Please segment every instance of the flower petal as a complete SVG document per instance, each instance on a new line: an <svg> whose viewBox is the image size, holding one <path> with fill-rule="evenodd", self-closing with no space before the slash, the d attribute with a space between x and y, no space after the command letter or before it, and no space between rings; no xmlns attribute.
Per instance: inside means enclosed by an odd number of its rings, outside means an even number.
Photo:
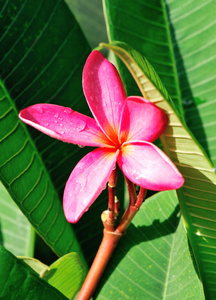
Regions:
<svg viewBox="0 0 216 300"><path fill-rule="evenodd" d="M138 142L134 141L134 142L125 143L122 148L122 152L120 152L118 159L118 163L124 174L133 182L138 185L147 189L158 191L177 189L183 185L184 181L182 176L175 166L167 156L157 147L153 144L148 142Z"/></svg>
<svg viewBox="0 0 216 300"><path fill-rule="evenodd" d="M119 137L121 143L132 140L148 141L152 142L158 138L162 134L166 127L168 123L168 118L164 111L159 108L148 100L141 97L128 97L125 102L125 106L123 111L120 130Z"/></svg>
<svg viewBox="0 0 216 300"><path fill-rule="evenodd" d="M117 137L119 128L120 119L126 97L126 93L121 79L116 69L100 52L95 50L89 56L86 62L83 72L83 87L86 98L89 106L93 115L102 129L112 140L117 141Z"/></svg>
<svg viewBox="0 0 216 300"><path fill-rule="evenodd" d="M72 172L68 180L64 191L63 206L66 218L69 222L73 223L77 222L84 213L89 208L99 195L101 193L109 179L110 175L112 171L115 166L118 153L118 151L110 151L110 149L104 149L96 149L89 153L84 157L80 161L76 166Z"/></svg>
<svg viewBox="0 0 216 300"><path fill-rule="evenodd" d="M83 146L94 146L98 147L106 145L106 148L110 142L101 130L94 119L74 111L68 107L64 107L56 105L48 104L37 104L26 108L21 111L19 115L20 119L27 124L52 137L60 140L66 142L76 144Z"/></svg>

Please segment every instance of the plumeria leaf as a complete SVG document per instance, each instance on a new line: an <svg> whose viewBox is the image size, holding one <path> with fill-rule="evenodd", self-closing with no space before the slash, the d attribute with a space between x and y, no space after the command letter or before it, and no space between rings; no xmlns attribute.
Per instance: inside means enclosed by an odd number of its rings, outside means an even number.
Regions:
<svg viewBox="0 0 216 300"><path fill-rule="evenodd" d="M215 249L216 231L213 230L216 220L215 212L216 208L215 196L216 192L216 176L213 167L202 148L194 138L185 124L181 120L175 109L165 88L150 63L137 52L124 43L114 42L112 45L102 45L114 51L124 62L134 78L143 95L161 108L165 110L169 118L169 123L164 133L161 138L165 151L181 172L185 179L185 184L178 192L181 210L184 218L184 223L187 230L202 279L206 296L215 295L215 287L216 275L214 271L214 266L216 262Z"/></svg>
<svg viewBox="0 0 216 300"><path fill-rule="evenodd" d="M131 0L127 0L123 3L119 0L114 1L110 0L103 0L104 9L106 17L105 19L108 30L109 41L123 41L131 46L147 58L156 70L162 81L167 89L180 113L183 114L183 110L180 95L181 94L176 73L176 64L174 58L174 46L171 42L171 34L172 34L169 22L168 2L173 2L168 0L151 3L147 0L143 0L140 4L140 0L134 0L132 5ZM131 95L137 95L138 88L128 80L127 74L121 68L120 73L122 76L126 85L128 94ZM178 2L177 5L182 6ZM181 27L182 22L179 22Z"/></svg>
<svg viewBox="0 0 216 300"><path fill-rule="evenodd" d="M35 243L35 231L27 219L20 210L14 202L1 182L0 183L0 244L2 245L10 251L16 256L20 255L25 256L33 256Z"/></svg>
<svg viewBox="0 0 216 300"><path fill-rule="evenodd" d="M21 260L37 273L41 278L60 291L65 296L70 299L74 299L75 296L78 290L80 289L86 275L86 271L81 262L78 254L73 252L65 255L60 258L53 263L49 266L45 265L40 261L34 258L28 257L17 257Z"/></svg>
<svg viewBox="0 0 216 300"><path fill-rule="evenodd" d="M176 1L171 0L151 2L147 0L134 0L133 3L129 0L122 1L120 0L103 0L108 35L110 41L124 41L145 56L154 67L179 111L185 118L190 129L207 152L216 167L215 124L215 117L216 103L215 99L216 87L216 78L215 74L216 64L216 50L215 33L216 29L215 16L215 1L208 1L198 0L195 2L186 0ZM126 68L123 69L121 64L120 72L124 80L129 95L137 95L137 88L135 84L131 82L130 76L127 72Z"/></svg>
<svg viewBox="0 0 216 300"><path fill-rule="evenodd" d="M46 265L37 259L31 257L23 256L19 256L17 257L30 267L42 278L45 273L45 272L49 270L49 266Z"/></svg>
<svg viewBox="0 0 216 300"><path fill-rule="evenodd" d="M120 242L113 256L97 291L97 300L106 299L110 299L114 300L121 299L190 299L204 300L204 296L202 286L192 260L186 232L184 229L177 198L175 191L167 191L158 193L146 200L128 228L127 233Z"/></svg>
<svg viewBox="0 0 216 300"><path fill-rule="evenodd" d="M83 0L75 1L77 0L65 0L65 1L71 9L80 25L92 48L98 47L99 40L100 41L108 41L107 36L102 5L102 1L94 0L89 1ZM94 17L89 17L92 12L93 12Z"/></svg>
<svg viewBox="0 0 216 300"><path fill-rule="evenodd" d="M86 272L83 266L80 261L80 259L77 253L68 253L59 259L49 266L49 270L46 271L43 276L43 279L56 288L69 299L74 299L75 296L78 290L80 289L85 277Z"/></svg>
<svg viewBox="0 0 216 300"><path fill-rule="evenodd" d="M185 1L181 4L174 1L169 1L168 8L174 33L173 38L173 43L175 51L176 61L176 66L181 94L182 101L185 113L186 122L197 139L204 148L211 159L216 168L215 124L215 119L216 103L215 99L216 89L216 75L215 71L216 67L216 47L215 36L216 26L215 19L216 3L213 1L206 1L198 0L195 7L192 2ZM187 26L192 23L194 26ZM193 21L197 20L196 25Z"/></svg>
<svg viewBox="0 0 216 300"><path fill-rule="evenodd" d="M33 271L30 267L21 260L17 258L4 248L0 245L0 283L1 287L0 292L0 298L3 299L51 299L55 300L59 299L68 299L56 289L52 286L39 277L37 273Z"/></svg>
<svg viewBox="0 0 216 300"><path fill-rule="evenodd" d="M80 246L70 225L66 220L63 212L61 200L64 186L74 164L73 157L79 158L78 147L71 148L65 143L59 142L32 130L30 135L26 127L18 118L19 110L29 105L42 102L49 102L61 104L68 107L72 105L80 107L79 111L84 112L86 108L79 100L83 98L81 81L84 62L90 51L89 46L73 16L63 0L56 1L52 0L38 1L27 0L18 2L8 1L1 5L0 32L1 30L0 51L1 55L0 68L1 72L0 93L0 178L13 199L37 231L55 252L59 255L72 251L80 252Z"/></svg>

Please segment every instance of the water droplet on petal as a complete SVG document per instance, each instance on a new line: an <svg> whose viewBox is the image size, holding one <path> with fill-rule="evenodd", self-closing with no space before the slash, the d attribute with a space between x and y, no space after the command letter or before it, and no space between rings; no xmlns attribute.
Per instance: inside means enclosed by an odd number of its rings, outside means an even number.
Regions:
<svg viewBox="0 0 216 300"><path fill-rule="evenodd" d="M53 116L56 118L60 117L59 116L59 114L57 113Z"/></svg>
<svg viewBox="0 0 216 300"><path fill-rule="evenodd" d="M79 133L80 132L84 130L86 126L86 122L81 120L80 120L78 124L77 125L76 129Z"/></svg>
<svg viewBox="0 0 216 300"><path fill-rule="evenodd" d="M80 145L77 146L80 148L84 148L86 146Z"/></svg>
<svg viewBox="0 0 216 300"><path fill-rule="evenodd" d="M82 181L84 182L80 182L79 180L76 180L76 184L74 185L74 189L75 191L80 193L83 192L86 184L85 180ZM82 205L85 205L83 203L85 203L85 199L84 201L83 199Z"/></svg>
<svg viewBox="0 0 216 300"><path fill-rule="evenodd" d="M74 111L69 107L65 107L64 112L65 113L68 115L72 113Z"/></svg>

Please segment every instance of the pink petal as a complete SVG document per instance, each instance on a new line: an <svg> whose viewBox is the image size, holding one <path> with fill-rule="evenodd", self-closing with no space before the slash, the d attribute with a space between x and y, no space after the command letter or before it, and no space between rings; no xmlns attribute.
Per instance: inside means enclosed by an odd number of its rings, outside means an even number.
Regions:
<svg viewBox="0 0 216 300"><path fill-rule="evenodd" d="M141 97L129 97L125 102L125 106L123 112L121 123L120 131L119 136L120 134L120 141L121 143L132 140L149 141L151 142L155 140L162 134L166 127L168 123L168 118L164 111L159 108L148 100Z"/></svg>
<svg viewBox="0 0 216 300"><path fill-rule="evenodd" d="M63 206L66 218L69 222L73 223L77 222L84 213L89 208L99 195L106 186L112 171L115 166L118 153L118 151L110 151L110 149L104 149L96 149L85 156L80 161L76 166L72 172L68 180L64 191Z"/></svg>
<svg viewBox="0 0 216 300"><path fill-rule="evenodd" d="M116 141L119 128L120 118L122 113L124 102L126 98L126 93L121 79L115 67L99 52L95 50L89 56L86 62L83 72L83 87L84 91L87 101L92 113L104 132L113 140Z"/></svg>
<svg viewBox="0 0 216 300"><path fill-rule="evenodd" d="M83 146L107 146L110 142L101 130L94 119L74 111L68 107L64 107L56 105L48 104L37 104L26 108L21 111L19 116L21 120L27 124L52 137L60 140L66 142L76 144Z"/></svg>
<svg viewBox="0 0 216 300"><path fill-rule="evenodd" d="M138 185L147 189L158 191L177 189L183 185L184 181L182 176L175 166L167 156L157 147L153 144L148 142L137 142L129 142L124 144L118 158L118 163L124 174L133 182Z"/></svg>

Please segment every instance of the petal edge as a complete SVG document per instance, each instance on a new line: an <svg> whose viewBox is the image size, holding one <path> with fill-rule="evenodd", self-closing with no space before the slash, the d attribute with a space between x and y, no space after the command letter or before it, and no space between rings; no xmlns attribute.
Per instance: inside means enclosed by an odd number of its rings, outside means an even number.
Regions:
<svg viewBox="0 0 216 300"><path fill-rule="evenodd" d="M110 144L110 142L101 130L94 119L74 111L70 108L52 104L38 104L30 106L24 109L20 112L19 117L23 122L52 137L61 140L61 141L76 144L83 146L106 147Z"/></svg>
<svg viewBox="0 0 216 300"><path fill-rule="evenodd" d="M63 202L63 206L66 218L69 222L74 223L78 221L81 217L88 209L96 199L102 191L106 185L109 179L111 173L116 163L118 151L114 152L109 151L109 149L95 149L82 158L75 167L72 172L66 184L64 192Z"/></svg>
<svg viewBox="0 0 216 300"><path fill-rule="evenodd" d="M98 50L94 50L89 56L84 67L83 74L83 88L86 99L92 113L94 117L97 121L101 128L108 137L116 142L117 139L122 111L123 110L124 102L127 96L120 76L117 70L114 65L109 62Z"/></svg>
<svg viewBox="0 0 216 300"><path fill-rule="evenodd" d="M146 142L133 141L124 144L123 151L119 155L118 159L118 163L121 169L126 176L133 182L138 185L147 189L158 191L177 189L181 187L184 183L184 178L172 162L165 153L152 143Z"/></svg>
<svg viewBox="0 0 216 300"><path fill-rule="evenodd" d="M126 99L121 121L121 125L119 134L120 142L122 143L126 141L135 140L146 141L153 142L163 133L167 126L168 122L168 118L165 112L147 99L140 97L131 96Z"/></svg>

